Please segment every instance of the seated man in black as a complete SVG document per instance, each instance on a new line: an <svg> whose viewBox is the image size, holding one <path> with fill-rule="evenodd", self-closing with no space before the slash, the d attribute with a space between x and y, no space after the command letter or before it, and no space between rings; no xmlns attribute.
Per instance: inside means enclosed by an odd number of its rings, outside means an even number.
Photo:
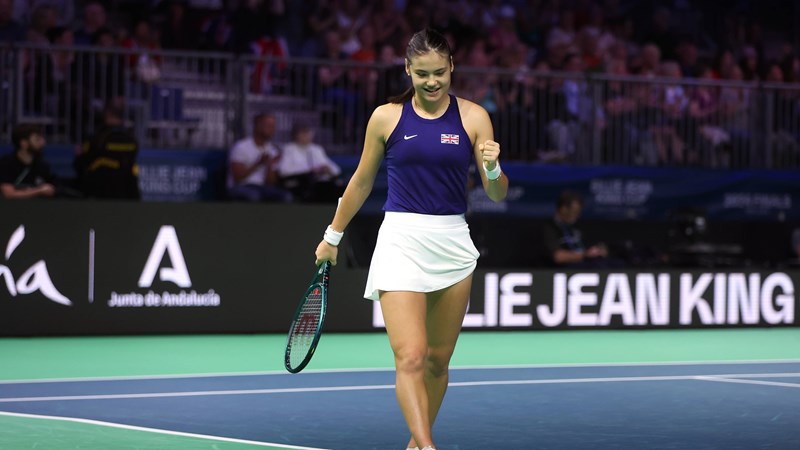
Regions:
<svg viewBox="0 0 800 450"><path fill-rule="evenodd" d="M137 159L139 147L138 143L131 131L124 127L122 107L112 101L105 108L103 114L103 126L89 142L84 143L84 151L75 158L74 165L78 178L78 186L88 198L107 198L140 200L141 196L138 180L138 170Z"/></svg>
<svg viewBox="0 0 800 450"><path fill-rule="evenodd" d="M55 178L51 171L50 167L43 159L42 152L46 143L42 127L37 125L19 124L12 130L12 137L14 152L0 157L0 195L7 199L23 199L45 197L52 197L56 195Z"/></svg>
<svg viewBox="0 0 800 450"><path fill-rule="evenodd" d="M605 267L608 251L605 245L601 243L587 247L583 241L580 230L576 229L575 224L581 213L583 206L583 198L576 192L567 190L561 193L557 201L555 214L553 220L544 225L543 232L543 246L546 253L545 260L555 266L569 268L598 268Z"/></svg>

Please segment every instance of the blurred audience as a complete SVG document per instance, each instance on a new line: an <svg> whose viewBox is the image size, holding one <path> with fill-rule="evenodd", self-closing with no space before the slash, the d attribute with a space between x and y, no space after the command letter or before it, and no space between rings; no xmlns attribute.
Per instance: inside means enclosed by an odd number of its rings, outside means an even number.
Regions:
<svg viewBox="0 0 800 450"><path fill-rule="evenodd" d="M57 11L54 7L47 3L41 3L33 8L30 14L30 18L21 23L27 24L26 41L35 44L47 44L49 41L47 37L48 31L58 25ZM28 2L16 1L15 5Z"/></svg>
<svg viewBox="0 0 800 450"><path fill-rule="evenodd" d="M6 42L10 42L12 43L21 41L25 39L25 27L19 22L13 18L13 0L0 0L0 43Z"/></svg>
<svg viewBox="0 0 800 450"><path fill-rule="evenodd" d="M120 44L122 48L138 51L128 56L128 62L129 66L134 69L138 79L146 83L153 83L159 80L161 76L160 71L160 57L152 53L161 49L157 34L153 30L152 26L149 20L145 18L141 18L135 22L132 34L123 39Z"/></svg>
<svg viewBox="0 0 800 450"><path fill-rule="evenodd" d="M252 135L236 142L229 152L228 189L229 199L253 202L290 202L293 194L279 186L277 167L281 157L281 150L272 142L276 127L276 118L273 113L268 112L258 114L253 118L252 127Z"/></svg>
<svg viewBox="0 0 800 450"><path fill-rule="evenodd" d="M542 231L543 248L545 252L544 259L549 265L573 268L608 267L608 250L604 243L589 245L584 242L581 232L576 225L583 209L583 198L578 192L566 190L562 192L557 199L555 213L552 221L547 223Z"/></svg>
<svg viewBox="0 0 800 450"><path fill-rule="evenodd" d="M73 31L68 28L61 26L55 26L46 31L48 41L53 47L46 50L32 51L29 55L29 64L27 68L26 80L28 84L25 92L29 111L38 114L60 117L83 117L84 104L73 101L81 88L78 76L79 68L76 62L75 52L68 48L74 45Z"/></svg>
<svg viewBox="0 0 800 450"><path fill-rule="evenodd" d="M103 124L99 131L84 144L81 152L75 157L74 166L77 176L77 187L88 198L141 200L138 175L139 169L137 162L139 144L132 132L125 126L121 101L117 100L108 102L103 112Z"/></svg>
<svg viewBox="0 0 800 450"><path fill-rule="evenodd" d="M167 11L164 19L160 27L160 46L165 49L186 50L196 50L200 44L199 35L194 24L188 14L188 0L168 0L162 3L166 4Z"/></svg>
<svg viewBox="0 0 800 450"><path fill-rule="evenodd" d="M312 96L336 144L356 142L367 113L406 82L393 69L364 69L350 62L403 64L402 50L413 32L428 25L441 29L452 43L455 66L515 72L516 76L464 72L454 79L454 88L459 94L484 106L495 119L499 137L524 128L508 154L521 159L543 158L575 162L598 162L584 150L601 148L602 162L648 165L709 165L720 168L741 167L758 162L751 157L735 161L731 154L745 154L753 139L766 134L773 160L796 166L800 157L800 127L792 120L800 105L798 96L780 94L776 102L765 104L749 85L730 85L712 92L694 79L745 82L793 83L800 77L800 59L791 28L776 19L782 11L757 2L745 1L732 8L694 0L653 4L599 0L525 2L505 0L394 1L316 0L295 3L284 0L251 0L208 3L185 0L127 2L56 0L0 1L0 41L69 45L119 46L138 51L126 56L132 77L141 86L162 81L162 59L153 53L163 49L224 51L259 56L249 67L249 92L267 95L301 92ZM54 78L39 61L22 61L31 87L36 77L50 77L59 82L66 69L56 65ZM308 75L280 60L288 56L324 59ZM786 120L757 117L759 110L775 104ZM39 101L31 101L24 107L37 114L49 113ZM612 86L596 73L627 78ZM86 101L97 101L97 87ZM547 83L533 83L537 75L547 79Z"/></svg>
<svg viewBox="0 0 800 450"><path fill-rule="evenodd" d="M27 124L18 124L12 131L13 152L0 157L0 193L4 199L25 199L45 197L54 197L56 193L56 179L51 170L49 165L42 156L46 141L42 126Z"/></svg>
<svg viewBox="0 0 800 450"><path fill-rule="evenodd" d="M0 37L10 40L18 38L19 26L28 31L28 42L44 42L48 28L63 26L74 29L76 45L91 45L93 33L105 26L117 30L125 48L212 49L246 53L265 35L284 41L287 48L300 49L298 56L323 56L328 31L338 33L340 51L349 56L361 51L376 54L386 43L401 50L413 32L424 26L436 26L469 49L476 38L484 36L490 56L488 65L504 67L503 55L507 49L521 45L528 49L529 67L546 60L551 68L560 68L567 53L579 53L585 70L602 72L608 59L619 59L622 51L630 74L655 75L662 59L679 62L684 77L700 77L701 62L714 66L715 71L728 72L710 58L727 50L724 65L730 60L742 70L742 80L763 80L769 65L768 52L784 59L796 56L791 48L791 30L772 27L767 35L763 21L779 13L764 5L746 2L732 9L690 0L673 5L661 3L654 7L644 7L633 2L586 0L576 2L544 1L536 2L463 0L440 2L421 0L399 2L392 0L313 0L298 6L284 0L253 0L216 3L217 8L187 0L166 0L139 3L127 2L56 0L14 1L0 0ZM456 51L456 63L461 65L472 63L463 51ZM366 42L359 32L368 25L373 31ZM715 15L722 19L720 26L704 22ZM75 18L76 4L82 8L82 14ZM143 21L153 23L144 31Z"/></svg>
<svg viewBox="0 0 800 450"><path fill-rule="evenodd" d="M385 45L399 47L404 39L411 35L413 32L403 14L401 3L394 0L380 0L375 2L372 12L372 25L375 35L375 47L380 48Z"/></svg>
<svg viewBox="0 0 800 450"><path fill-rule="evenodd" d="M333 30L325 33L323 53L318 56L326 61L318 67L316 77L319 86L317 102L337 107L338 111L324 116L325 123L334 130L334 138L338 141L346 141L352 137L355 129L361 129L357 124L358 107L362 99L357 89L353 77L357 75L357 71L351 70L342 64L351 58L342 48L342 34L338 31Z"/></svg>
<svg viewBox="0 0 800 450"><path fill-rule="evenodd" d="M343 194L345 185L344 181L340 179L341 171L340 167L329 158L322 146L314 142L314 131L307 123L297 122L292 127L292 141L283 147L283 152L277 166L277 170L281 186L291 192L295 200L306 202L327 202L336 200Z"/></svg>
<svg viewBox="0 0 800 450"><path fill-rule="evenodd" d="M94 111L101 111L107 102L122 100L125 94L125 56L113 51L119 47L116 37L111 29L103 27L95 31L92 36L92 43L99 52L92 58L83 57L78 60L81 79L87 86L85 100Z"/></svg>
<svg viewBox="0 0 800 450"><path fill-rule="evenodd" d="M13 16L17 20L24 23L33 20L37 10L44 6L53 11L54 25L65 26L70 26L75 16L75 0L14 0Z"/></svg>
<svg viewBox="0 0 800 450"><path fill-rule="evenodd" d="M251 43L251 52L260 59L252 65L250 92L267 94L274 93L279 93L276 83L284 79L284 73L288 67L287 63L280 59L289 57L288 46L283 38L273 36L267 33ZM279 58L274 62L272 58Z"/></svg>
<svg viewBox="0 0 800 450"><path fill-rule="evenodd" d="M84 5L83 14L83 21L80 27L74 29L74 37L75 45L80 45L84 46L95 45L95 34L102 29L107 29L108 25L106 8L101 1L89 1Z"/></svg>

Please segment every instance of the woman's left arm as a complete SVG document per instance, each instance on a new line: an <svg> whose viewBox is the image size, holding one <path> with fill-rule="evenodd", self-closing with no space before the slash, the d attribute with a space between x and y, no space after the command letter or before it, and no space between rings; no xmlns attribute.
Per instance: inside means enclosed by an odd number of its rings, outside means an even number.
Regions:
<svg viewBox="0 0 800 450"><path fill-rule="evenodd" d="M494 141L493 128L489 115L483 107L471 102L465 102L463 122L472 136L474 136L473 145L474 156L478 167L484 189L490 199L498 203L506 198L508 188L508 179L499 167L500 144Z"/></svg>

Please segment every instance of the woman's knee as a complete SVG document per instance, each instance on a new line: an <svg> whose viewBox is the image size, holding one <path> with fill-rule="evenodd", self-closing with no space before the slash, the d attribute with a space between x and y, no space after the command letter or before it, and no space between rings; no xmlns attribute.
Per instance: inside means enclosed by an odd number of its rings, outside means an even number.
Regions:
<svg viewBox="0 0 800 450"><path fill-rule="evenodd" d="M415 347L407 347L398 349L394 351L395 363L397 371L410 373L417 372L421 372L425 369L426 355L426 348L414 346Z"/></svg>
<svg viewBox="0 0 800 450"><path fill-rule="evenodd" d="M436 377L446 375L448 370L451 357L453 353L453 349L436 347L433 347L428 349L426 360L426 370L432 375Z"/></svg>

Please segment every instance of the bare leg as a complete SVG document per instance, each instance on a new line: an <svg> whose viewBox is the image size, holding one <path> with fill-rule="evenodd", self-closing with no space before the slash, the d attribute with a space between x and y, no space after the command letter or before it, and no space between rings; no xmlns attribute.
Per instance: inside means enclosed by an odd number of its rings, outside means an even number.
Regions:
<svg viewBox="0 0 800 450"><path fill-rule="evenodd" d="M432 293L427 296L427 353L424 380L428 398L430 425L434 423L446 392L449 378L448 368L461 328L467 308L472 279L471 275L460 282L446 289ZM413 433L408 445L410 449L418 446L414 438Z"/></svg>
<svg viewBox="0 0 800 450"><path fill-rule="evenodd" d="M431 433L431 422L429 418L429 402L424 380L427 349L426 322L426 299L423 293L394 291L381 293L381 307L390 343L394 354L396 370L396 394L399 405L414 440L422 445L433 445Z"/></svg>

